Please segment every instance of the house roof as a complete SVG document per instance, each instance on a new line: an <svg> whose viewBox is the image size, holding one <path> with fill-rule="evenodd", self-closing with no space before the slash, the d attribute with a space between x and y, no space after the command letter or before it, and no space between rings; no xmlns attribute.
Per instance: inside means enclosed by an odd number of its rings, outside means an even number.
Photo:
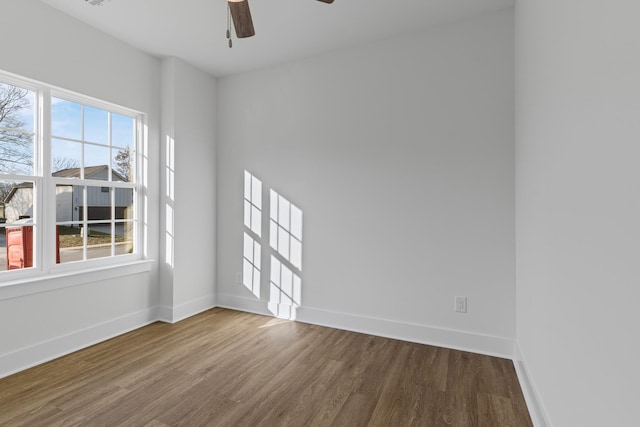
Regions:
<svg viewBox="0 0 640 427"><path fill-rule="evenodd" d="M52 173L52 177L73 178L80 178L80 168L68 168ZM24 183L17 184L13 186L3 202L8 204L18 189L23 188L33 188L33 182L22 182ZM101 165L97 166L84 167L86 179L91 179L91 177L99 172L106 170L108 171L108 165ZM121 174L112 169L112 173L114 180L123 181L127 181Z"/></svg>
<svg viewBox="0 0 640 427"><path fill-rule="evenodd" d="M52 173L52 177L75 178L80 178L80 172L81 168L68 168ZM108 170L108 165L101 165L97 166L90 166L84 168L85 174L85 179L91 179L91 176L103 171ZM112 170L114 180L125 181L127 180L121 174L114 170Z"/></svg>
<svg viewBox="0 0 640 427"><path fill-rule="evenodd" d="M24 183L17 184L12 187L10 191L5 198L3 202L3 204L9 203L11 199L18 189L23 188L32 188L34 183L30 182L22 182Z"/></svg>

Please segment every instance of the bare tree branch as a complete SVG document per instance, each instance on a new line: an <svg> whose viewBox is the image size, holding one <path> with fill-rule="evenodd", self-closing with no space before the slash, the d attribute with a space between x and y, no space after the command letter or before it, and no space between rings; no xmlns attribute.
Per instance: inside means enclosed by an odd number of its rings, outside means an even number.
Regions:
<svg viewBox="0 0 640 427"><path fill-rule="evenodd" d="M124 177L127 182L130 178L131 160L131 154L129 148L124 148L126 149L119 150L116 156L115 155L116 166L114 167L115 171L119 173Z"/></svg>
<svg viewBox="0 0 640 427"><path fill-rule="evenodd" d="M60 157L54 157L52 163L52 172L56 172L67 169L78 168L80 167L80 163L75 159Z"/></svg>
<svg viewBox="0 0 640 427"><path fill-rule="evenodd" d="M28 97L30 92L28 90L19 88L8 84L0 84L0 172L19 173L31 173L33 164L33 137L30 133L23 130L25 124L20 118L20 112L30 109L30 103Z"/></svg>

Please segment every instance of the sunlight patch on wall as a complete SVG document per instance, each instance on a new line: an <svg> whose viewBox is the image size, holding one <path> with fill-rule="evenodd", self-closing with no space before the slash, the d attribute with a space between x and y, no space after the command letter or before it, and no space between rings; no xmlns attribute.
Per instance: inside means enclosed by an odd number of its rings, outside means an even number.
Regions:
<svg viewBox="0 0 640 427"><path fill-rule="evenodd" d="M244 170L244 223L245 227L243 247L242 283L255 297L260 298L261 262L261 245L259 241L262 234L262 181L255 177L249 172Z"/></svg>
<svg viewBox="0 0 640 427"><path fill-rule="evenodd" d="M259 300L261 293L261 279L263 270L268 279L269 291L267 306L270 312L278 318L295 320L297 308L301 306L302 284L302 243L303 213L301 209L273 189L269 189L269 199L265 198L264 207L269 213L269 228L262 234L263 190L263 182L245 169L244 176L243 218L244 225L243 248L242 280L237 280ZM261 267L262 243L266 249L265 258L265 270ZM270 261L267 265L267 256Z"/></svg>
<svg viewBox="0 0 640 427"><path fill-rule="evenodd" d="M296 206L280 195L276 191L270 190L270 246L280 254L283 258L291 263L293 267L301 271L302 269L302 211Z"/></svg>
<svg viewBox="0 0 640 427"><path fill-rule="evenodd" d="M244 234L243 257L243 285L249 290L258 298L260 298L260 284L261 262L261 245L252 238L246 233Z"/></svg>
<svg viewBox="0 0 640 427"><path fill-rule="evenodd" d="M281 262L273 255L271 257L270 292L268 305L269 309L276 317L294 320L296 316L296 311L301 303L301 295L302 283L301 278Z"/></svg>
<svg viewBox="0 0 640 427"><path fill-rule="evenodd" d="M165 261L170 267L174 268L174 217L175 179L175 140L167 134L166 139L166 148L165 173L166 181L165 185L166 191L165 198L166 202L165 207Z"/></svg>
<svg viewBox="0 0 640 427"><path fill-rule="evenodd" d="M261 237L262 231L261 227L262 217L262 182L247 171L245 171L244 184L244 225L259 237Z"/></svg>

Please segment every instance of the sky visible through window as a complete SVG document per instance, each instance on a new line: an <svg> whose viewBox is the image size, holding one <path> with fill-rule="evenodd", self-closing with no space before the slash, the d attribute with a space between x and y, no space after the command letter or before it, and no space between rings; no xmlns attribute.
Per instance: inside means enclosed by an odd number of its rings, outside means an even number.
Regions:
<svg viewBox="0 0 640 427"><path fill-rule="evenodd" d="M94 166L111 164L116 169L114 159L118 152L126 150L134 151L134 118L112 113L110 115L111 123L109 123L109 115L107 111L53 97L51 106L52 122L52 166L54 171L71 167L79 167L82 162L82 149L78 142L83 141L91 144L84 146L84 166ZM114 148L111 152L106 147L110 145ZM111 140L108 139L111 131Z"/></svg>
<svg viewBox="0 0 640 427"><path fill-rule="evenodd" d="M111 165L118 172L116 155L120 152L129 152L133 158L135 135L135 121L133 117L118 114L51 96L51 164L53 171L74 167L87 166ZM0 159L0 172L28 175L33 174L34 147L32 135L36 133L36 92L6 84L0 82L0 96L8 97L12 89L20 91L21 96L11 104L12 108L8 115L0 123L0 127L5 129L2 133L3 147ZM81 163L84 153L84 165Z"/></svg>

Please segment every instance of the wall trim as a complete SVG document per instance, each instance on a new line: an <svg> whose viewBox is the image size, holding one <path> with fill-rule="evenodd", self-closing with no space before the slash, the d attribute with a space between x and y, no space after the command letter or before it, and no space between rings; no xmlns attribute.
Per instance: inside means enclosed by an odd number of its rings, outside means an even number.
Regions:
<svg viewBox="0 0 640 427"><path fill-rule="evenodd" d="M173 307L165 306L161 306L157 307L157 320L169 323L175 323L195 315L213 308L217 306L216 303L217 299L215 293L207 296L183 303Z"/></svg>
<svg viewBox="0 0 640 427"><path fill-rule="evenodd" d="M173 320L173 308L169 306L157 306L156 308L157 320L162 322L169 323L175 323Z"/></svg>
<svg viewBox="0 0 640 427"><path fill-rule="evenodd" d="M552 426L546 411L535 386L535 384L527 368L526 362L520 350L518 343L516 342L514 346L514 354L513 361L517 376L534 426L539 427L548 427Z"/></svg>
<svg viewBox="0 0 640 427"><path fill-rule="evenodd" d="M497 357L512 359L514 341L510 338L480 334L464 331L454 330L383 319L331 311L309 307L299 307L297 311L296 321L384 337L466 351ZM243 311L270 316L274 316L268 309L267 301L225 294L218 294L218 307Z"/></svg>
<svg viewBox="0 0 640 427"><path fill-rule="evenodd" d="M218 299L217 303L217 307L247 312L255 314L275 317L269 310L267 301L254 298L250 298L227 294L219 294L216 295Z"/></svg>
<svg viewBox="0 0 640 427"><path fill-rule="evenodd" d="M156 262L152 260L141 260L123 264L117 264L81 270L34 276L28 276L18 280L0 283L0 301L71 287L78 286L82 286L90 283L132 275L150 272Z"/></svg>
<svg viewBox="0 0 640 427"><path fill-rule="evenodd" d="M372 317L356 315L308 307L300 307L297 311L297 321L335 328L422 344L433 345L447 348L498 357L511 359L513 355L513 339L509 338L435 327Z"/></svg>
<svg viewBox="0 0 640 427"><path fill-rule="evenodd" d="M0 378L5 377L24 370L44 363L123 334L157 321L157 308L149 308L115 319L111 320L36 344L8 353L0 355Z"/></svg>

